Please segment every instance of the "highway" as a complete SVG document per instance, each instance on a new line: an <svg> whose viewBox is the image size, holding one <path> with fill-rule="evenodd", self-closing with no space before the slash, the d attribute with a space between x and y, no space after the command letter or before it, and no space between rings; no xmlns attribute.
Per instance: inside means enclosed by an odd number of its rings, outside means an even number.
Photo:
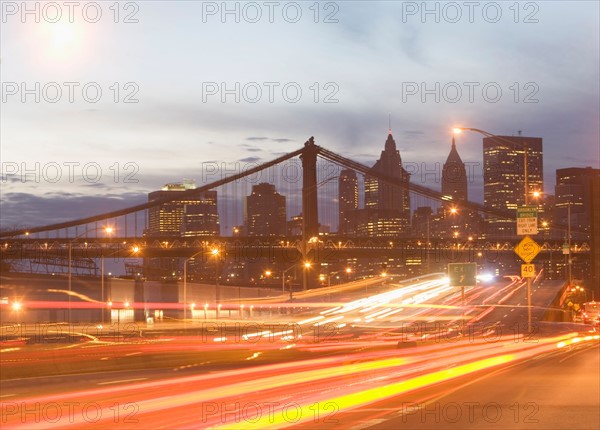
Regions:
<svg viewBox="0 0 600 430"><path fill-rule="evenodd" d="M163 330L147 329L142 337L103 338L63 344L3 342L0 357L2 366L1 427L18 429L65 428L258 428L495 428L548 428L550 422L561 428L598 428L598 348L600 337L590 326L541 322L533 336L519 330L497 330L526 321L525 295L522 280L502 280L468 289L463 308L460 292L449 288L445 279L414 280L410 285L388 284L370 287L369 294L341 291L347 302L332 293L332 304L306 302L304 312L264 321L212 321L188 323L185 330L173 323ZM533 299L538 320L561 286L551 283L535 283ZM426 329L415 329L415 323L424 324Z"/></svg>

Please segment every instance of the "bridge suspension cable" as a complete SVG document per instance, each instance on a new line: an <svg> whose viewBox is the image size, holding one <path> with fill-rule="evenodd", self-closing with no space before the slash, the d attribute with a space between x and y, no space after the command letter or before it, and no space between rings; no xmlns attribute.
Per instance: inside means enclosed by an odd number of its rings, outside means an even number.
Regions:
<svg viewBox="0 0 600 430"><path fill-rule="evenodd" d="M295 157L303 153L304 147L295 151L241 172L202 186L197 188L183 191L170 196L126 208L66 222L37 227L20 229L0 232L0 238L12 237L22 235L63 229L126 215L175 201L184 200L210 190L254 174Z"/></svg>

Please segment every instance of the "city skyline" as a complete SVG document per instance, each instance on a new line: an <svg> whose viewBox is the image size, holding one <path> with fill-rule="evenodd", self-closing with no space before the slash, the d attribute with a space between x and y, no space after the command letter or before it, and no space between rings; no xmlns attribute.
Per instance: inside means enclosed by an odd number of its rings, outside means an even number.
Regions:
<svg viewBox="0 0 600 430"><path fill-rule="evenodd" d="M450 154L446 157L443 163L444 157L440 157L440 161L433 163L433 169L421 163L408 163L408 169L415 169L413 174L409 173L410 177L409 182L420 183L419 178L430 178L425 185L434 190L444 192L444 174L446 174L447 164L455 164L457 159L462 161L456 146L456 136L452 134L451 141L451 147ZM134 199L120 201L115 199L114 206L90 206L87 213L95 214L118 208L128 207L146 201L153 194L158 195L167 191L177 191L196 187L196 183L195 179L184 179L161 185L160 190L152 190L148 193L144 193L139 195L133 193ZM485 188L485 182L484 175L478 175L479 163L475 162L463 161L463 168L466 174L465 178L460 177L460 183L459 188L464 187L463 180L466 178L467 194L476 194L479 198L473 199L472 201L485 204L484 194L478 191ZM210 182L233 174L243 172L246 168L255 166L259 163L252 163L245 165L238 163L231 167L216 163L209 163L206 171L211 174L205 176L211 179L204 182ZM224 193L220 190L214 192L220 196L219 211L227 210L230 213L232 208L224 209L223 205L231 205L238 209L243 210L245 196L236 195L239 191L234 191L233 195ZM289 196L294 198L288 200L287 220L289 221L293 216L301 215L299 188L292 188ZM501 148L512 139L536 142L541 142L541 139L518 135L519 136L499 136L497 137L505 142L495 142L495 138L482 138L483 155L485 159L486 140L493 145L497 143ZM230 230L239 224L239 220L243 218L243 213L232 216L224 217L224 221L221 225L219 234L227 236L231 234ZM524 153L522 149L516 149L503 157L514 157L515 167L514 176L508 172L510 177L515 176L517 181L522 181L522 174L521 169L518 164L523 162L522 158ZM368 192L365 188L365 181L363 175L359 175L358 187L359 191L358 205L360 209L368 208L368 204L366 204ZM319 214L321 222L333 231L337 231L338 225L338 213L333 216L329 213L326 220L322 220L323 215ZM267 174L262 174L246 182L245 188L253 187L260 183L265 182L262 177L271 177L273 180L273 175L279 174L271 172ZM539 161L537 157L537 152L530 150L530 155L529 164L544 163L545 157L541 157L541 150ZM533 178L540 177L530 171L530 189L534 188L539 189L540 181ZM23 227L23 217L19 215L20 224L7 225L6 220L11 218L3 217L3 223L2 228L6 228ZM545 189L551 188L551 192L545 192L541 194L543 198L555 196L554 187L546 184L542 187ZM395 143L392 130L388 129L388 137L381 155L386 153L385 149L389 144L391 137L395 149ZM321 190L319 193L319 205L325 205L331 204L327 197L321 196ZM503 163L498 161L497 166L492 163L492 171L498 176ZM591 166L581 167L576 167L570 166L557 169L556 174L559 170L580 169L590 169ZM411 217L420 205L414 202L410 205ZM365 164L373 168L377 167L381 160L372 160L372 162ZM500 205L499 208L506 209L511 209L515 205ZM292 165L297 167L301 166L299 160L292 160ZM517 202L522 203L522 195L517 191ZM425 205L436 207L439 203L432 202ZM76 218L56 218L61 221L67 221ZM142 224L140 223L137 234L139 234L143 231ZM41 226L42 224L31 224L26 227L32 227ZM293 181L286 180L283 182L291 183L293 187ZM301 181L297 180L295 185L299 186ZM465 164L469 165L468 169L464 169ZM332 203L339 204L338 199ZM447 183L446 186L457 185ZM51 224L51 222L47 222L43 225ZM266 182L270 184L271 183L267 178ZM489 207L495 207L493 203ZM149 217L153 217L150 212ZM432 176L435 180L431 181ZM482 168L485 165L481 163ZM598 169L591 168L594 171ZM536 171L538 168L532 169ZM521 175L521 179L517 178Z"/></svg>
<svg viewBox="0 0 600 430"><path fill-rule="evenodd" d="M0 401L3 428L102 428L177 429L306 428L479 430L483 428L600 428L600 1L326 1L0 1Z"/></svg>
<svg viewBox="0 0 600 430"><path fill-rule="evenodd" d="M1 115L2 205L9 224L25 220L28 224L51 213L57 219L70 219L108 207L124 207L165 183L192 177L202 183L202 163L257 163L295 149L313 134L318 144L367 164L375 161L390 112L395 136L404 162L432 166L443 161L453 126L477 127L501 135L516 135L518 131L545 139L545 191L552 193L556 168L598 166L598 54L597 3L541 3L534 22L524 22L524 9L516 22L508 5L497 23L477 13L470 23L465 12L461 22L431 21L432 16L406 15L400 3L380 3L374 8L356 2L340 4L334 22L322 22L332 10L322 10L317 24L307 4L300 21L293 24L276 14L273 22L250 23L242 20L223 23L221 15L203 15L201 3L188 2L174 9L158 3L142 3L134 24L111 22L112 11L105 9L102 20L94 25L76 18L74 24L22 21L20 15L3 15L2 36L3 109ZM103 98L95 104L79 98L70 104L64 82L97 83L103 91ZM297 103L286 102L280 95L270 104L263 82L298 83L305 96ZM223 102L211 83L233 88L256 81L266 95L257 103L250 102L252 86L237 104L233 95ZM482 163L480 137L466 134L456 141L465 162ZM82 167L95 161L103 173L100 179L85 182ZM482 97L481 88L500 86L504 97L496 103ZM62 169L60 181L41 179L35 163L54 180L56 163ZM56 103L50 102L56 88L45 84L59 82L64 96ZM466 82L478 83L473 102L468 101ZM474 201L482 199L482 182L471 188ZM35 92L22 102L20 84ZM576 28L560 25L565 18L578 21ZM463 94L458 102L452 99L456 86L457 82ZM137 103L123 103L125 97L134 93ZM119 83L118 104L111 99L116 95L115 82ZM360 71L352 66L357 58L362 58ZM69 166L71 162L75 177L69 182ZM64 201L77 202L66 211ZM93 167L85 179L95 179ZM338 102L325 103L327 95ZM547 47L551 55L539 54Z"/></svg>

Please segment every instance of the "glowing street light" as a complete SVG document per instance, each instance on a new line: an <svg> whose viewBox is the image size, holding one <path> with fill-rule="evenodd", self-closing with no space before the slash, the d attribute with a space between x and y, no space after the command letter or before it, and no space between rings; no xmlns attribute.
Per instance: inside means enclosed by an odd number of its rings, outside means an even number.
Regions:
<svg viewBox="0 0 600 430"><path fill-rule="evenodd" d="M216 301L217 305L219 302L218 271L217 257L219 254L219 248L214 248L207 252L204 250L199 251L188 258L184 259L183 272L183 284L184 318L184 324L186 323L187 317L187 265L189 261L198 255L205 253L212 254L215 258L215 270L216 286L215 284L216 292ZM218 310L217 312L217 319L218 317ZM206 312L206 306L205 309Z"/></svg>
<svg viewBox="0 0 600 430"><path fill-rule="evenodd" d="M286 273L290 270L299 265L301 263L297 263L289 267L282 272L282 294L285 294L285 289ZM293 300L293 293L292 286L290 283L289 288L289 301L292 302ZM311 265L310 261L306 261L302 263L302 265L304 269L308 269L312 266Z"/></svg>
<svg viewBox="0 0 600 430"><path fill-rule="evenodd" d="M218 259L219 253L220 253L218 248L214 248L211 250L211 254L215 257L215 291L217 308L216 309L216 317L218 320L220 311L221 306L220 301L220 292L218 272Z"/></svg>
<svg viewBox="0 0 600 430"><path fill-rule="evenodd" d="M105 268L104 259L104 253L102 250L101 255L101 302L104 303L105 297L104 299L105 293L105 279L104 272ZM112 227L108 226L104 228L105 234L106 232L109 236L114 231ZM101 320L104 324L105 316L104 308L101 309L101 310Z"/></svg>
<svg viewBox="0 0 600 430"><path fill-rule="evenodd" d="M512 145L520 145L523 149L524 191L524 203L526 207L529 203L529 194L530 194L528 178L528 147L527 143L519 143L505 139L501 137L480 129L461 127L456 127L452 129L456 135L464 131L473 131L492 139ZM531 278L527 277L527 296L528 318L528 332L531 332L532 328L531 301ZM531 194L535 197L539 197L540 193L539 191L535 191Z"/></svg>

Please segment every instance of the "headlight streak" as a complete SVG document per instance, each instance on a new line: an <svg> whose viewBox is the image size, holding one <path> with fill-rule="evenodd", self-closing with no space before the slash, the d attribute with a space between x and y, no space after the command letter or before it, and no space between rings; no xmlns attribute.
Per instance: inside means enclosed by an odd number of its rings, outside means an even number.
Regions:
<svg viewBox="0 0 600 430"><path fill-rule="evenodd" d="M328 401L338 403L341 412L436 383L445 381L487 368L535 357L554 350L562 344L598 341L598 336L572 334L541 339L535 344L517 342L509 335L502 341L491 343L481 340L473 342L463 339L456 343L415 348L407 352L407 356L401 359L395 357L397 351L374 351L367 353L344 354L333 357L249 368L110 387L92 389L19 400L31 403L70 400L82 401L87 397L100 405L106 413L101 415L110 418L110 406L115 399L124 399L134 401L139 405L140 417L147 419L146 423L155 423L154 419L162 419L166 410L173 410L167 416L197 417L190 405L221 399L246 397L247 401L275 401L294 387L295 398L304 412L316 401ZM46 422L29 422L20 426L25 429L75 426L82 424L82 420L70 422L66 416L64 421L50 423ZM225 428L256 428L281 427L292 423L280 421L270 422L259 421L252 423L225 424ZM219 426L223 421L216 421L208 426ZM97 427L105 426L108 421L103 419ZM312 414L305 414L306 418L311 419ZM280 410L275 416L283 417ZM346 384L350 377L353 384ZM332 392L331 386L338 387ZM256 394L260 386L260 396ZM334 398L331 393L339 393ZM196 420L195 427L200 425Z"/></svg>
<svg viewBox="0 0 600 430"><path fill-rule="evenodd" d="M481 370L498 366L512 361L516 358L511 355L503 355L478 361L412 378L407 380L365 390L333 398L326 401L337 405L340 411L348 410L414 390L469 374ZM273 416L263 417L254 422L237 423L230 425L217 426L214 428L235 430L242 429L277 429L290 424L280 409ZM301 406L302 410L300 416L304 418L294 424L312 419L311 404Z"/></svg>

